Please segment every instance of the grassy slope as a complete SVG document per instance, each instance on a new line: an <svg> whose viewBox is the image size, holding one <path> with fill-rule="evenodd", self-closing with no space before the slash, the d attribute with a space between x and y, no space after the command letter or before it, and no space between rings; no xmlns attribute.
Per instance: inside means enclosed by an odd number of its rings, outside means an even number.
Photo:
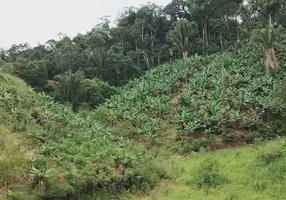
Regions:
<svg viewBox="0 0 286 200"><path fill-rule="evenodd" d="M172 200L176 199L187 200L258 200L280 200L285 199L286 192L285 190L286 184L285 180L286 164L286 139L281 139L276 141L256 145L244 148L220 150L215 152L202 153L192 156L174 156L168 159L176 178L172 181L162 182L155 190L151 191L148 195L140 197L139 196L133 197L133 199L156 200ZM202 163L209 163L215 161L219 164L218 173L228 179L227 183L219 185L215 188L205 188L199 189L195 187L197 185L188 185L187 183L193 180L201 166Z"/></svg>

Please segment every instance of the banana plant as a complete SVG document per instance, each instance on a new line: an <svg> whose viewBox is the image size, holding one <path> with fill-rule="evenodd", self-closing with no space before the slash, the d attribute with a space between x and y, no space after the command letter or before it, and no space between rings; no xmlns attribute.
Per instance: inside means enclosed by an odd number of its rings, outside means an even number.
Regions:
<svg viewBox="0 0 286 200"><path fill-rule="evenodd" d="M33 178L34 179L34 183L37 184L40 191L44 191L45 189L45 182L46 178L50 177L51 171L50 169L46 170L36 169L38 168L32 167L31 171L30 169L30 174Z"/></svg>

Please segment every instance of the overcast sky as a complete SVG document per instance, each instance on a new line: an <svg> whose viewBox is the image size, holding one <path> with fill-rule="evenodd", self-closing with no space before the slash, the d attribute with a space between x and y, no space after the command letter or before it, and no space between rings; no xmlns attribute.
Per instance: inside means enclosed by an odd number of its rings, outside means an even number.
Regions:
<svg viewBox="0 0 286 200"><path fill-rule="evenodd" d="M50 39L56 39L59 32L66 34L71 37L73 37L78 33L85 33L90 30L99 22L98 19L105 15L109 15L114 19L120 11L123 11L125 7L134 6L139 6L148 2L153 2L159 5L165 5L172 1L170 0L0 0L0 17L1 21L0 26L0 47L9 48L12 44L16 44L28 42L32 46L37 44L37 42L43 43Z"/></svg>

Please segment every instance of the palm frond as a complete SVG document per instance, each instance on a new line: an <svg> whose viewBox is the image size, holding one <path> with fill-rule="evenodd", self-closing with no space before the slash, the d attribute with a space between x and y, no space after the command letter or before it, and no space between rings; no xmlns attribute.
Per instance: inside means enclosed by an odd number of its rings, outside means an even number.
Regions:
<svg viewBox="0 0 286 200"><path fill-rule="evenodd" d="M71 105L75 103L80 95L82 90L82 84L83 76L80 72L72 73L69 71L64 74L58 75L55 79L57 80L49 80L48 82L48 86L54 90L54 94L66 105Z"/></svg>

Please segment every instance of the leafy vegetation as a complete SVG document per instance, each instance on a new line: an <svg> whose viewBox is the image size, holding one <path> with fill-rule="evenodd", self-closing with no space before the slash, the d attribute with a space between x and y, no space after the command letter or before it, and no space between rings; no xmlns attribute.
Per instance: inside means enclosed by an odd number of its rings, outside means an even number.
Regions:
<svg viewBox="0 0 286 200"><path fill-rule="evenodd" d="M14 45L8 50L0 51L0 199L86 199L139 198L138 193L150 194L150 198L171 199L283 199L285 195L285 139L281 139L285 134L285 58L283 54L286 38L283 32L285 5L284 1L248 1L245 5L241 0L227 1L222 0L210 1L193 0L189 1L174 0L164 8L153 4L143 5L139 8L130 8L120 15L116 27L110 28L108 18L85 35L78 35L73 39L63 35L58 41L52 40L31 49L27 44ZM258 45L262 47L263 55L259 50ZM15 75L25 80L32 88Z"/></svg>
<svg viewBox="0 0 286 200"><path fill-rule="evenodd" d="M175 61L150 70L143 76L130 82L117 90L118 94L113 96L107 101L94 111L81 110L77 113L73 113L68 107L57 104L53 98L42 93L38 94L27 87L21 80L1 71L1 112L5 113L1 118L3 128L8 130L8 135L15 134L21 145L15 151L4 150L1 163L14 166L7 158L9 154L22 157L22 161L16 166L22 166L20 171L17 167L14 181L8 182L7 177L2 176L4 186L8 188L10 192L5 194L10 198L17 198L23 195L26 199L53 198L72 198L76 199L85 196L96 195L108 197L121 191L153 188L160 180L168 178L173 172L166 158L169 154L189 154L195 152L202 152L220 148L243 146L284 135L284 110L283 97L277 88L283 88L281 84L284 77L281 71L275 71L270 75L266 75L262 66L263 61L260 57L256 58L246 50L245 54L241 54L234 57L229 53L222 53L205 57L201 56L193 56L188 61L188 75L186 84L182 61ZM198 166L184 182L190 188L203 188L208 192L232 183L231 179L221 171L221 165L219 160ZM272 160L279 160L282 155L281 151L276 151L257 156L257 164L262 166L271 165ZM265 183L255 183L253 187L260 188L266 188ZM16 183L20 183L17 174L21 175L22 184L18 187ZM14 167L8 167L11 171ZM167 165L158 164L163 162Z"/></svg>
<svg viewBox="0 0 286 200"><path fill-rule="evenodd" d="M264 70L261 67L261 59L255 59L245 54L233 58L230 54L225 53L206 57L195 56L189 59L188 64L190 66L188 83L186 85L183 80L183 71L179 68L183 65L178 61L170 65L166 64L151 71L139 79L136 79L120 89L120 94L114 96L95 112L95 117L102 121L102 111L105 110L105 123L112 127L116 127L125 124L125 128L129 127L134 137L139 137L156 139L160 132L160 123L166 119L171 117L173 126L177 127L176 136L180 144L179 152L186 153L192 151L199 151L201 147L209 149L214 149L235 146L241 146L260 140L271 139L275 137L284 135L284 128L277 128L283 124L284 104L279 103L275 88L280 88L280 81L283 77L277 73L276 77L270 76L265 76ZM177 102L171 103L177 97ZM253 64L249 69L249 63Z"/></svg>
<svg viewBox="0 0 286 200"><path fill-rule="evenodd" d="M179 20L175 25L174 30L170 31L168 36L169 38L169 40L171 40L173 44L175 49L182 53L182 55L184 63L184 70L186 76L186 74L188 53L191 47L191 43L193 39L194 40L196 33L196 26L193 22L193 24L186 20Z"/></svg>
<svg viewBox="0 0 286 200"><path fill-rule="evenodd" d="M48 82L55 81L66 73L72 73L83 72L85 78L91 80L98 79L112 86L121 86L133 79L142 75L148 70L167 62L183 57L185 71L187 68L186 63L188 55L210 55L217 52L226 51L237 53L241 52L243 48L252 36L253 42L259 44L263 49L266 61L267 71L271 71L277 64L277 52L281 46L276 43L285 39L285 34L276 27L285 25L283 18L285 10L285 2L280 0L267 1L263 0L243 2L243 0L212 0L173 0L164 7L152 3L148 3L137 8L131 7L126 9L118 16L115 27L110 27L110 20L107 16L100 18L101 22L85 34L79 34L75 37L71 38L63 34L59 34L58 38L49 40L44 44L33 47L26 43L11 46L8 50L0 51L1 67L22 78L38 91L53 94L52 90L47 86ZM75 111L83 103L87 109L93 108L104 102L85 102L90 99L80 99Z"/></svg>
<svg viewBox="0 0 286 200"><path fill-rule="evenodd" d="M133 142L111 134L111 131L89 116L83 114L80 116L72 113L69 109L56 104L52 98L43 94L37 94L30 89L21 81L5 73L1 72L1 76L8 81L1 81L1 113L1 120L2 124L1 133L2 137L1 148L1 186L9 188L10 192L9 197L14 198L18 193L13 193L14 189L20 190L23 198L33 191L34 197L41 198L50 198L71 197L75 198L88 192L99 192L103 190L147 188L154 186L155 182L161 177L165 177L164 170L160 168L152 158L152 155L142 148L134 148ZM13 132L18 132L14 139ZM14 146L9 144L13 144L18 141ZM31 183L31 186L25 183Z"/></svg>

